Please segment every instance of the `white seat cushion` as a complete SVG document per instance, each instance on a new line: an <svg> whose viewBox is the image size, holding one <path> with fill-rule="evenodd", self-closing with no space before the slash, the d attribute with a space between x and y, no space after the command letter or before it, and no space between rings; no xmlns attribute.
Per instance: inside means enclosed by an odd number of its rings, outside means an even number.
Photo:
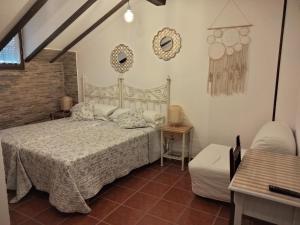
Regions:
<svg viewBox="0 0 300 225"><path fill-rule="evenodd" d="M229 155L230 147L228 146L213 144L211 144L200 152L189 164L189 169L192 181L192 189L194 193L203 197L209 198L222 201L229 202L230 200L230 192L228 188L230 181L230 168ZM246 150L242 150L242 157L244 154Z"/></svg>

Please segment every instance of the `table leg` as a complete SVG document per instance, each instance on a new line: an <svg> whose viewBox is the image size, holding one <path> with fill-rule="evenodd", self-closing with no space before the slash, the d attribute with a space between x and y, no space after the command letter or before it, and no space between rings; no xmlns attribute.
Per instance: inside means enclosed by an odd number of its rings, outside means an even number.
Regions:
<svg viewBox="0 0 300 225"><path fill-rule="evenodd" d="M243 206L244 202L244 196L241 195L235 192L234 195L235 208L234 221L234 225L242 225Z"/></svg>
<svg viewBox="0 0 300 225"><path fill-rule="evenodd" d="M193 133L193 131L191 130L189 134L189 147L188 152L189 150L188 155L188 161L190 162L191 161L192 149L192 143L193 139L192 141Z"/></svg>
<svg viewBox="0 0 300 225"><path fill-rule="evenodd" d="M164 147L164 138L163 131L161 131L161 150L160 148L161 152L161 168L163 165L163 161Z"/></svg>
<svg viewBox="0 0 300 225"><path fill-rule="evenodd" d="M299 225L300 223L300 208L295 208L294 211L293 225Z"/></svg>
<svg viewBox="0 0 300 225"><path fill-rule="evenodd" d="M185 154L186 140L186 135L187 134L183 133L182 140L182 155L181 153L182 160L182 166L181 170L184 171L184 164Z"/></svg>

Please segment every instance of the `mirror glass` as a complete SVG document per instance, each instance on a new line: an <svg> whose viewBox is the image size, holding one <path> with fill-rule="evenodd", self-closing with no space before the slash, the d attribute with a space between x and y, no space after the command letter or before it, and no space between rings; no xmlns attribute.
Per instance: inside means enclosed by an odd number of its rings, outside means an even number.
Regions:
<svg viewBox="0 0 300 225"><path fill-rule="evenodd" d="M166 52L171 50L173 46L173 39L171 37L167 36L165 36L165 37L161 39L160 44L160 45L162 49L162 50Z"/></svg>
<svg viewBox="0 0 300 225"><path fill-rule="evenodd" d="M120 52L118 55L118 61L120 64L124 64L127 60L127 56L125 52Z"/></svg>

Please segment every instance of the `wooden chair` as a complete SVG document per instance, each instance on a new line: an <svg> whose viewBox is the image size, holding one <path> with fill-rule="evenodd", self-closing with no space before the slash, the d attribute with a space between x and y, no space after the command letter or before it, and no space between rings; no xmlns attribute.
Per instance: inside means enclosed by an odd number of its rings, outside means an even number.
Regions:
<svg viewBox="0 0 300 225"><path fill-rule="evenodd" d="M232 180L239 165L241 161L241 149L240 136L237 136L236 139L236 145L235 149L231 148L230 151L230 181ZM230 224L233 224L234 222L235 205L234 204L234 193L235 192L231 191L231 205L230 220Z"/></svg>

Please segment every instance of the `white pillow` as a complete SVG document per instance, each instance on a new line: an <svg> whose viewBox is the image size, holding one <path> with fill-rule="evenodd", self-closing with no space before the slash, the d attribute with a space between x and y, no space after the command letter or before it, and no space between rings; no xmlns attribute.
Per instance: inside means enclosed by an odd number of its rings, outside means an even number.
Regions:
<svg viewBox="0 0 300 225"><path fill-rule="evenodd" d="M124 114L130 112L131 109L127 108L119 108L115 110L109 117L112 121L116 121L117 118L122 114Z"/></svg>
<svg viewBox="0 0 300 225"><path fill-rule="evenodd" d="M145 120L150 126L156 128L154 127L158 127L164 124L165 117L162 114L155 111L151 111L149 110L143 112L143 116Z"/></svg>
<svg viewBox="0 0 300 225"><path fill-rule="evenodd" d="M292 131L288 125L282 122L281 122L275 121L277 122L270 122L264 125L259 131L253 141L250 149L265 150L281 153L287 154L296 155L296 145L294 136Z"/></svg>
<svg viewBox="0 0 300 225"><path fill-rule="evenodd" d="M117 106L107 105L96 103L93 104L94 115L95 119L103 120L107 120L110 115L118 108Z"/></svg>

